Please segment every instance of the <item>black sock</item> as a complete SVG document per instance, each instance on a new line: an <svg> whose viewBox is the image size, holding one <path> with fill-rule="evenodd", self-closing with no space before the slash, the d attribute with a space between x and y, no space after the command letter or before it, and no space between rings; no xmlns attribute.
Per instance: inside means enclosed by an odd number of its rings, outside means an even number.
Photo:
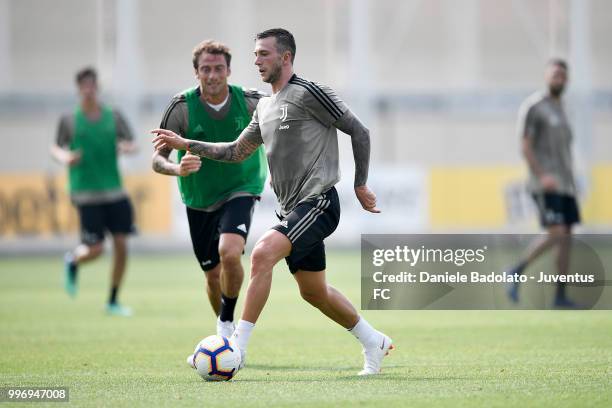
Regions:
<svg viewBox="0 0 612 408"><path fill-rule="evenodd" d="M559 300L564 300L566 295L565 294L565 289L566 285L565 282L559 282L557 283L556 294L556 299Z"/></svg>
<svg viewBox="0 0 612 408"><path fill-rule="evenodd" d="M234 310L237 302L237 298L229 298L222 294L222 301L220 317L220 321L234 321Z"/></svg>
<svg viewBox="0 0 612 408"><path fill-rule="evenodd" d="M517 273L515 274L521 275L524 271L527 265L527 261L521 261L513 268L512 273Z"/></svg>
<svg viewBox="0 0 612 408"><path fill-rule="evenodd" d="M78 264L77 264L75 255L70 252L66 254L65 258L68 262L68 271L71 279L76 280L78 268Z"/></svg>
<svg viewBox="0 0 612 408"><path fill-rule="evenodd" d="M75 280L77 279L77 270L76 263L74 262L72 262L69 267L69 271L70 279Z"/></svg>
<svg viewBox="0 0 612 408"><path fill-rule="evenodd" d="M118 289L118 287L115 287L115 286L111 288L110 296L109 300L109 304L116 304Z"/></svg>

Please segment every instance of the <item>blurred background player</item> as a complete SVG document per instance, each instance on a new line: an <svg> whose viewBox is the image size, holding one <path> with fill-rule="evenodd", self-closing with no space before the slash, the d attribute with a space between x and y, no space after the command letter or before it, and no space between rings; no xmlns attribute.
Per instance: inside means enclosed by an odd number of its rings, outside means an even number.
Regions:
<svg viewBox="0 0 612 408"><path fill-rule="evenodd" d="M251 255L251 275L242 315L233 336L243 356L243 365L250 336L270 294L273 268L284 257L297 283L302 297L328 317L351 332L363 345L364 365L360 375L378 374L384 357L393 346L390 338L372 327L356 310L349 300L336 289L327 284L325 274L326 265L324 239L333 233L339 223L340 209L338 195L334 186L340 179L339 168L337 128L351 137L355 167L354 191L364 210L379 214L374 193L367 187L370 147L369 131L350 110L331 88L297 77L293 70L296 47L293 35L285 29L271 29L257 34L255 46L255 63L264 82L272 84L273 96L262 98L250 123L234 143L206 143L182 138L174 132L158 129L151 131L157 135L153 141L157 150L172 147L216 160L231 162L242 161L265 144L273 187L281 206L281 221L258 240ZM193 358L187 360L193 365Z"/></svg>
<svg viewBox="0 0 612 408"><path fill-rule="evenodd" d="M132 204L123 188L117 161L119 153L134 153L136 149L129 126L121 114L98 100L97 72L88 66L75 75L80 99L80 103L72 114L64 115L60 120L55 144L51 148L51 155L60 163L68 166L70 199L78 210L81 230L81 244L76 248L65 255L65 288L68 294L74 297L77 292L78 267L82 264L96 259L103 251L104 238L107 231L113 236L113 262L111 280L111 288L106 310L110 315L131 316L131 310L118 302L118 293L126 270L127 254L127 235L134 231Z"/></svg>
<svg viewBox="0 0 612 408"><path fill-rule="evenodd" d="M540 222L547 232L546 236L532 244L523 260L510 270L510 273L522 274L528 265L550 248L557 247L556 262L559 275L564 275L568 272L571 244L572 225L581 222L576 197L576 187L572 167L572 155L571 151L572 133L563 105L561 97L568 81L568 67L566 62L560 59L553 59L548 62L545 73L547 91L534 93L520 107L518 128L522 143L522 151L529 170L528 188L534 199L539 212ZM555 307L574 307L574 303L566 297L565 283L558 282L554 303ZM513 302L519 301L519 282L509 286L508 295Z"/></svg>
<svg viewBox="0 0 612 408"><path fill-rule="evenodd" d="M234 330L234 311L244 275L241 259L251 223L255 204L263 190L266 177L265 155L262 147L248 159L240 163L222 163L179 151L177 164L169 159L171 149L156 151L153 156L153 169L159 173L178 177L179 190L186 209L194 253L206 277L208 298L217 317L217 334L230 338ZM199 85L177 95L173 98L162 119L161 128L170 130L189 139L212 142L233 142L248 124L262 94L252 90L246 91L242 87L228 84L227 80L230 73L231 54L228 47L216 41L208 40L199 44L193 51L193 65Z"/></svg>

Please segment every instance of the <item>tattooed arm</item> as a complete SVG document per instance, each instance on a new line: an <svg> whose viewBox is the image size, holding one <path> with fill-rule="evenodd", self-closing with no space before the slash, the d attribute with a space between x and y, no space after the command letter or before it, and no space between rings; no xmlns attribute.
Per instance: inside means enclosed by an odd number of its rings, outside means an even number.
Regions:
<svg viewBox="0 0 612 408"><path fill-rule="evenodd" d="M199 170L201 163L199 157L190 155L184 155L180 161L176 163L170 159L171 147L159 150L154 150L152 158L152 168L156 173L172 176L186 176ZM181 93L174 96L165 111L160 124L160 128L171 130L178 134L185 134L185 129L188 125L188 110L185 95Z"/></svg>
<svg viewBox="0 0 612 408"><path fill-rule="evenodd" d="M155 172L166 175L175 176L180 176L179 172L178 165L169 159L170 154L172 149L165 148L167 149L155 150L152 159L152 167Z"/></svg>
<svg viewBox="0 0 612 408"><path fill-rule="evenodd" d="M351 111L347 110L334 124L336 128L349 135L351 138L353 153L355 164L355 172L354 187L362 186L366 184L368 176L370 149L370 142L369 131Z"/></svg>
<svg viewBox="0 0 612 408"><path fill-rule="evenodd" d="M187 150L193 154L215 160L225 162L239 162L244 160L250 156L263 142L260 133L248 132L248 128L243 131L238 139L231 143L211 143L189 140Z"/></svg>
<svg viewBox="0 0 612 408"><path fill-rule="evenodd" d="M350 110L346 110L342 116L334 123L335 127L350 136L351 140L355 165L355 170L354 187L356 196L364 209L371 212L376 213L380 212L376 205L376 196L366 185L368 176L370 152L370 140L369 131L361 122Z"/></svg>
<svg viewBox="0 0 612 408"><path fill-rule="evenodd" d="M166 175L185 177L200 170L201 165L201 161L200 157L189 153L185 154L181 159L179 163L175 163L168 158L172 150L167 148L159 150L155 150L152 161L153 170L158 173Z"/></svg>
<svg viewBox="0 0 612 408"><path fill-rule="evenodd" d="M214 160L225 162L239 162L244 160L250 156L263 142L257 123L251 122L242 132L238 139L230 143L212 143L186 139L169 130L161 129L155 129L150 132L156 135L153 140L154 147L159 151L170 148L180 150L186 150L192 154Z"/></svg>

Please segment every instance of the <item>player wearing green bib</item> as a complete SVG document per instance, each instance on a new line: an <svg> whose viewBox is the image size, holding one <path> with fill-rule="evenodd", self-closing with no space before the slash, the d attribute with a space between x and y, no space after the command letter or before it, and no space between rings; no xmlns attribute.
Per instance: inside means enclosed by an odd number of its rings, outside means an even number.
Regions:
<svg viewBox="0 0 612 408"><path fill-rule="evenodd" d="M240 163L222 163L179 151L176 164L169 159L171 149L156 151L153 157L153 168L156 172L177 177L180 194L186 209L194 253L206 277L208 298L217 317L217 333L229 338L234 330L234 311L244 274L240 258L243 253L255 204L263 190L267 172L263 146L248 159ZM199 85L175 96L166 110L161 123L161 128L168 129L191 139L212 142L233 142L248 124L259 100L263 95L256 91L246 91L241 87L228 84L227 79L230 74L231 55L228 48L219 42L208 40L198 45L193 51L193 64Z"/></svg>
<svg viewBox="0 0 612 408"><path fill-rule="evenodd" d="M76 77L81 103L72 114L63 116L60 121L55 145L51 149L52 156L59 162L68 166L69 190L71 200L78 210L80 220L82 244L65 256L65 288L69 295L75 296L77 291L77 278L78 266L96 258L102 253L105 233L110 232L113 238L114 256L110 297L107 306L107 313L115 315L128 316L132 311L118 303L117 296L125 271L127 256L126 236L133 231L133 217L131 204L123 188L117 162L117 152L130 153L135 151L132 134L125 120L119 112L101 104L97 98L97 74L92 68L85 68L78 73Z"/></svg>

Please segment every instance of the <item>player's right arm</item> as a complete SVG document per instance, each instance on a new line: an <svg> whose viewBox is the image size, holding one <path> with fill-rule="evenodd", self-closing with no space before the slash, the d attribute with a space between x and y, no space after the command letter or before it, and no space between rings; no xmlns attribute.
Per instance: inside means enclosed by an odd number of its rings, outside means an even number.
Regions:
<svg viewBox="0 0 612 408"><path fill-rule="evenodd" d="M152 167L155 172L162 174L173 176L186 176L198 171L201 166L201 161L198 156L191 154L184 155L179 163L173 162L169 157L172 151L171 147L154 151L152 159ZM174 98L166 110L159 128L169 129L180 134L184 134L187 123L186 105L183 97L180 95Z"/></svg>
<svg viewBox="0 0 612 408"><path fill-rule="evenodd" d="M263 142L257 118L256 111L251 121L234 142L216 143L212 143L188 139L182 137L178 134L172 131L165 129L155 129L150 132L156 135L152 141L156 150L161 151L168 149L186 150L194 155L218 161L227 162L239 162L244 160L250 156Z"/></svg>
<svg viewBox="0 0 612 408"><path fill-rule="evenodd" d="M534 106L532 104L522 116L525 118L520 121L521 128L520 132L522 136L521 147L521 151L529 167L538 179L544 191L554 191L559 187L554 177L544 171L537 158L534 151L534 143L538 136L540 126Z"/></svg>
<svg viewBox="0 0 612 408"><path fill-rule="evenodd" d="M61 118L58 127L55 143L50 148L50 154L56 161L64 165L71 166L79 163L81 156L81 151L71 151L69 147L72 137L72 133L70 123L69 124L70 119L67 115Z"/></svg>

